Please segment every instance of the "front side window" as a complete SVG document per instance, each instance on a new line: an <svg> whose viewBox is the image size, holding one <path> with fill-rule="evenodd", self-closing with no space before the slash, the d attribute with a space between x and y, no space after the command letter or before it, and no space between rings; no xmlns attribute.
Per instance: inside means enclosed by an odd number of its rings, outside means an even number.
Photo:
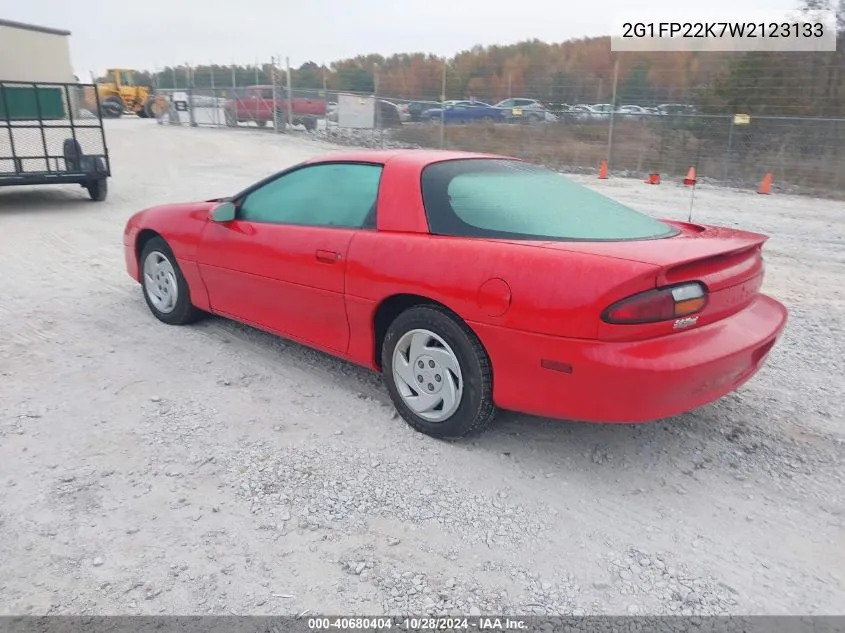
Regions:
<svg viewBox="0 0 845 633"><path fill-rule="evenodd" d="M330 227L360 228L368 224L377 199L382 166L369 164L332 163L306 166L281 176L248 194L240 206L237 219L252 222Z"/></svg>
<svg viewBox="0 0 845 633"><path fill-rule="evenodd" d="M678 234L674 228L617 202L550 170L521 161L505 159L461 159L431 164L423 170L421 185L424 204L431 234L467 237L537 240L558 240L615 241L662 238Z"/></svg>

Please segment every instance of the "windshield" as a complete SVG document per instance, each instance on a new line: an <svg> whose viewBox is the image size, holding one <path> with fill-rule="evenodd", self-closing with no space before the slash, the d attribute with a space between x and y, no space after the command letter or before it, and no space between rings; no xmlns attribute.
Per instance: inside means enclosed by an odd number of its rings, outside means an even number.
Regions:
<svg viewBox="0 0 845 633"><path fill-rule="evenodd" d="M614 241L651 239L674 236L677 229L638 212L548 169L512 159L459 159L431 164L423 170L421 183L423 200L431 233L439 235L536 240L585 241Z"/></svg>

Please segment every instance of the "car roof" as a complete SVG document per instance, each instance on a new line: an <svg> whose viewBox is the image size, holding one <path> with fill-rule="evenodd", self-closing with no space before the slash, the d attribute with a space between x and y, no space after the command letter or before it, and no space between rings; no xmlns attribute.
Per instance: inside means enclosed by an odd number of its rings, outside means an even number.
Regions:
<svg viewBox="0 0 845 633"><path fill-rule="evenodd" d="M421 168L433 163L451 160L487 158L491 159L522 160L517 158L501 155L449 150L415 149L396 149L392 150L364 150L352 152L339 152L313 158L306 163L313 164L329 162L365 162L386 164L390 161L399 158L403 163L415 165Z"/></svg>

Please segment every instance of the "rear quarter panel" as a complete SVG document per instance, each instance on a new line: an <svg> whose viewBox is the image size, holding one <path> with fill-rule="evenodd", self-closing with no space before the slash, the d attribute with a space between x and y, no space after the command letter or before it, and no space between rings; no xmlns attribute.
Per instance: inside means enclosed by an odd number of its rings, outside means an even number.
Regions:
<svg viewBox="0 0 845 633"><path fill-rule="evenodd" d="M600 314L609 305L623 296L654 287L656 266L649 264L596 255L538 248L523 244L430 235L420 189L421 166L419 162L398 157L388 161L383 172L378 202L378 231L362 231L353 238L347 258L346 290L353 337L372 337L373 316L379 304L395 294L413 294L439 302L453 311L469 324L482 323L520 330L565 337L590 339L597 336ZM499 295L491 298L481 290L488 280L504 280L506 297L501 296L503 284L496 282ZM354 355L369 353L372 347L362 343Z"/></svg>
<svg viewBox="0 0 845 633"><path fill-rule="evenodd" d="M395 294L414 294L440 302L469 323L476 322L525 331L565 337L589 339L597 336L601 311L620 297L653 287L655 267L640 263L487 241L409 233L368 232L355 236L351 245L347 265L347 295L378 303ZM492 298L482 291L482 286L490 280L503 280L511 292L509 299L500 292Z"/></svg>

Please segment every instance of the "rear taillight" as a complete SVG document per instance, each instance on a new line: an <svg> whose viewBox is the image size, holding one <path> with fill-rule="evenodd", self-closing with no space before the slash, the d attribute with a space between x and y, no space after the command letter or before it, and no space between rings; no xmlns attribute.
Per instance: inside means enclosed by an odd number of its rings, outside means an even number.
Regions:
<svg viewBox="0 0 845 633"><path fill-rule="evenodd" d="M603 312L602 318L605 322L613 324L637 324L650 323L686 317L700 312L707 305L707 290L701 283L688 283L644 292L627 298L612 305Z"/></svg>

